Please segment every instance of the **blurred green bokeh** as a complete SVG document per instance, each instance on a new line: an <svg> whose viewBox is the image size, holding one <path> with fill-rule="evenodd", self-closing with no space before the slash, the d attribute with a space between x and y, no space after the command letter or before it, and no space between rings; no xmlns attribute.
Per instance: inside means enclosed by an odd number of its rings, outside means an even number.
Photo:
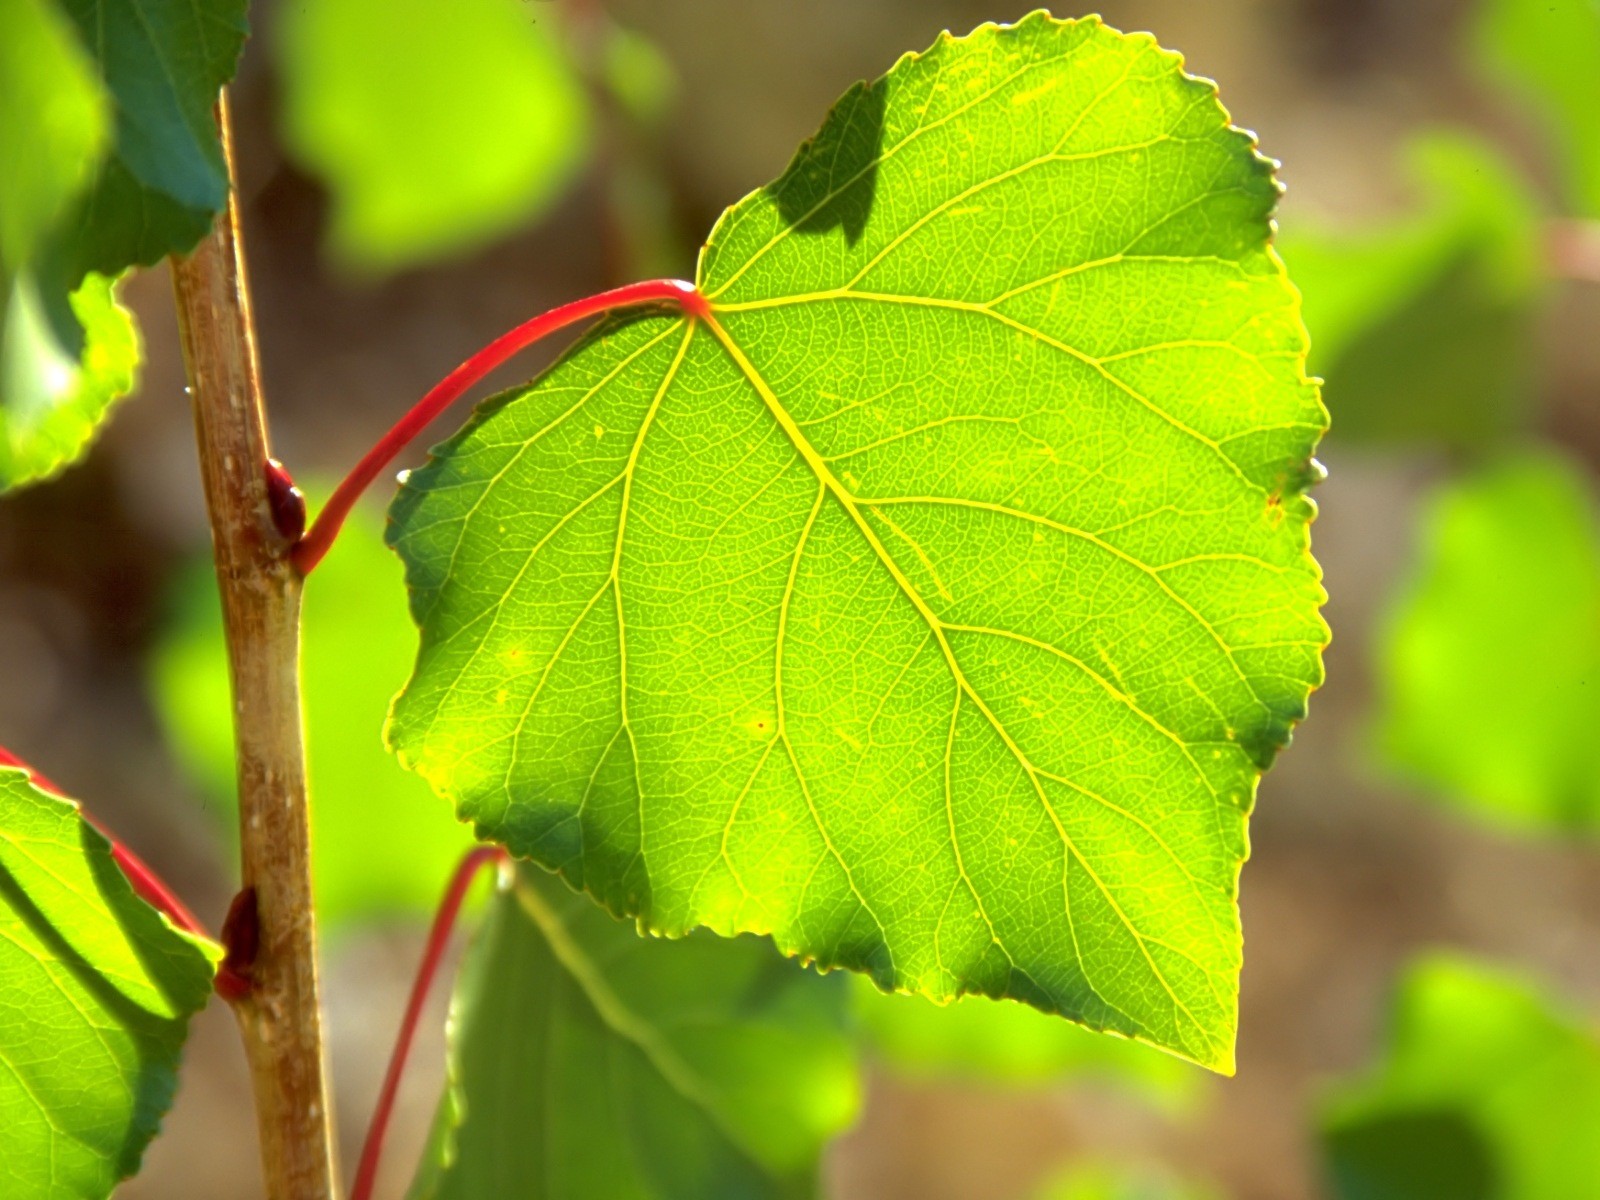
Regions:
<svg viewBox="0 0 1600 1200"><path fill-rule="evenodd" d="M1502 826L1589 836L1600 833L1600 574L1600 508L1584 471L1551 451L1529 450L1503 459L1440 487L1423 519L1417 565L1376 646L1379 686L1376 733L1382 761L1389 769Z"/></svg>
<svg viewBox="0 0 1600 1200"><path fill-rule="evenodd" d="M1600 1044L1593 1029L1555 1007L1543 994L1518 976L1455 956L1435 955L1415 962L1398 988L1384 1062L1367 1077L1332 1090L1321 1113L1323 1154L1329 1181L1337 1200L1574 1200L1595 1195L1600 1182Z"/></svg>
<svg viewBox="0 0 1600 1200"><path fill-rule="evenodd" d="M383 747L382 730L391 697L404 681L416 648L416 633L407 612L401 565L382 543L381 519L370 507L358 507L305 591L302 665L307 765L312 802L313 871L319 925L334 932L351 921L388 917L420 918L433 910L453 867L473 840L469 831L421 779L401 769ZM208 795L217 800L224 827L236 838L233 744L227 664L215 581L209 561L195 563L180 579L170 620L151 665L155 697L176 751Z"/></svg>
<svg viewBox="0 0 1600 1200"><path fill-rule="evenodd" d="M582 80L572 62L561 6L488 0L320 0L282 6L278 19L278 59L283 81L283 134L290 151L329 186L333 204L328 246L337 262L358 272L380 273L463 253L535 218L558 197L587 154L591 121Z"/></svg>

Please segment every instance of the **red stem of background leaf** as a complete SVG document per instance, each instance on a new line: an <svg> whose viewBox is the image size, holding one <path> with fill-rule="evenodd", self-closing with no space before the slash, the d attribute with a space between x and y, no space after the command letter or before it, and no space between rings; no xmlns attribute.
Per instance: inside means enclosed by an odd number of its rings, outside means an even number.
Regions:
<svg viewBox="0 0 1600 1200"><path fill-rule="evenodd" d="M429 934L362 1151L349 1200L370 1200L376 1177L383 1143L407 1059L428 994L468 890L482 868L510 861L507 852L498 846L482 845L468 852L456 869L447 887Z"/></svg>
<svg viewBox="0 0 1600 1200"><path fill-rule="evenodd" d="M557 307L514 328L479 350L438 383L370 450L339 485L306 534L291 550L293 562L303 575L310 573L326 554L343 523L363 492L415 437L471 387L523 349L564 327L618 308L672 302L693 316L705 315L706 303L690 282L662 278L617 288Z"/></svg>
<svg viewBox="0 0 1600 1200"><path fill-rule="evenodd" d="M214 940L202 923L154 871L79 803L70 800L62 789L27 763L0 746L0 766L12 766L26 771L35 786L75 804L84 820L110 842L112 857L138 896L153 907L167 915L177 927L197 937ZM248 981L224 965L217 972L214 985L225 997L236 997L249 989Z"/></svg>

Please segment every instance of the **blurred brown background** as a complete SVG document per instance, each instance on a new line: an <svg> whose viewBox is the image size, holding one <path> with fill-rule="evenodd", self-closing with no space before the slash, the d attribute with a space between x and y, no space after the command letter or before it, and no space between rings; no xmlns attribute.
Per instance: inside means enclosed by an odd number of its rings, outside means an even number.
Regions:
<svg viewBox="0 0 1600 1200"><path fill-rule="evenodd" d="M1361 748L1371 624L1408 557L1416 498L1438 463L1344 450L1334 435L1314 543L1327 573L1334 642L1311 720L1263 786L1242 897L1247 946L1238 1078L1209 1080L1199 1113L1185 1121L1160 1117L1125 1098L1070 1089L1026 1093L874 1081L862 1123L831 1152L827 1193L838 1200L1022 1200L1042 1175L1084 1150L1159 1160L1245 1200L1318 1195L1308 1110L1324 1080L1372 1061L1393 973L1417 947L1447 944L1526 965L1587 1011L1600 1011L1600 861L1593 852L1487 834L1372 780ZM143 675L169 572L206 538L166 272L152 270L129 286L149 353L140 395L125 402L86 464L0 505L0 740L82 797L214 922L231 894L230 871L158 729ZM266 56L276 4L261 0L234 100L245 226L277 452L299 476L341 472L428 384L481 343L537 311L610 283L594 185L579 185L546 221L465 261L362 287L331 276L317 255L326 202L317 185L283 158L274 135L275 85ZM1358 221L1406 203L1394 151L1410 129L1443 121L1502 130L1505 116L1456 65L1462 0L1153 0L1105 5L1105 18L1120 29L1148 29L1221 84L1224 103L1284 165L1286 224L1305 214ZM679 70L682 90L661 151L685 244L693 246L723 206L777 174L842 89L935 37L1027 10L952 0L706 0L690 5L608 0L614 17L650 36ZM128 1198L253 1197L259 1192L246 1074L227 1014L215 1006L199 1019L176 1107ZM346 1163L356 1151L421 939L408 929L344 939L326 961L332 1057ZM1577 455L1600 465L1600 287L1564 289L1545 322L1547 430ZM389 1196L402 1192L439 1086L440 1038L420 1046L385 1178Z"/></svg>

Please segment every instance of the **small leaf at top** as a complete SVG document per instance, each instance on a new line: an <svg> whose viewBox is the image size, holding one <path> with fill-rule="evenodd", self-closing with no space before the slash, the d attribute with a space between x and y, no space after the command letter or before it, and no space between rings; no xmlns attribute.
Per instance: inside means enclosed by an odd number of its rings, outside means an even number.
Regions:
<svg viewBox="0 0 1600 1200"><path fill-rule="evenodd" d="M1149 38L1039 14L909 55L877 83L852 88L780 179L724 213L700 257L706 319L647 314L612 321L526 391L491 402L403 488L391 515L423 637L415 675L392 712L390 744L480 828L658 931L770 932L784 951L943 1000L971 992L1015 998L1231 1071L1241 944L1235 896L1254 789L1320 680L1322 588L1308 548L1310 457L1326 418L1304 366L1298 303L1268 242L1277 190L1268 164L1200 82Z"/></svg>
<svg viewBox="0 0 1600 1200"><path fill-rule="evenodd" d="M65 282L71 288L86 270L114 276L133 265L152 265L168 254L188 252L206 232L227 198L229 183L213 110L221 88L232 78L246 34L246 0L56 0L77 27L82 43L95 57L115 111L114 147L69 229L61 252Z"/></svg>
<svg viewBox="0 0 1600 1200"><path fill-rule="evenodd" d="M109 1195L118 1181L134 1173L175 1092L177 1067L190 1016L206 1004L219 948L178 931L135 893L114 862L107 841L84 821L72 803L36 788L25 771L0 766L0 1065L0 1194L11 1200L96 1200Z"/></svg>
<svg viewBox="0 0 1600 1200"><path fill-rule="evenodd" d="M133 388L139 352L132 316L115 303L114 284L128 268L192 249L223 205L229 185L213 112L220 88L233 74L245 33L245 0L16 0L0 12L0 286L0 491L48 477L81 455L116 400Z"/></svg>
<svg viewBox="0 0 1600 1200"><path fill-rule="evenodd" d="M817 1162L824 1142L853 1120L860 1094L847 1027L848 993L842 978L821 978L786 961L760 938L721 939L704 933L672 941L643 937L543 871L527 867L495 904L462 969L451 1017L450 1084L412 1193L414 1200L697 1200L710 1197L774 1200L813 1194Z"/></svg>
<svg viewBox="0 0 1600 1200"><path fill-rule="evenodd" d="M1417 573L1395 605L1379 643L1377 739L1384 764L1402 777L1429 787L1448 803L1504 826L1594 838L1600 831L1600 619L1600 499L1581 467L1547 451L1511 454L1443 487L1431 499L1423 518Z"/></svg>

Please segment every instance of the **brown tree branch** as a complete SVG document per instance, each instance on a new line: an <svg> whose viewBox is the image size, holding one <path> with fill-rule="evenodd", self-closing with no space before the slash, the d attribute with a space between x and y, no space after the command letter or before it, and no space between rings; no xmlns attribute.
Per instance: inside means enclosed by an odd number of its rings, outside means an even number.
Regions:
<svg viewBox="0 0 1600 1200"><path fill-rule="evenodd" d="M298 670L301 578L288 559L289 542L275 526L268 489L268 443L250 302L234 199L190 257L171 262L226 628L234 704L243 885L256 891L260 945L250 969L250 989L233 1002L252 1073L267 1194L273 1200L332 1200L335 1189L314 934ZM233 172L226 97L217 106L224 151Z"/></svg>

